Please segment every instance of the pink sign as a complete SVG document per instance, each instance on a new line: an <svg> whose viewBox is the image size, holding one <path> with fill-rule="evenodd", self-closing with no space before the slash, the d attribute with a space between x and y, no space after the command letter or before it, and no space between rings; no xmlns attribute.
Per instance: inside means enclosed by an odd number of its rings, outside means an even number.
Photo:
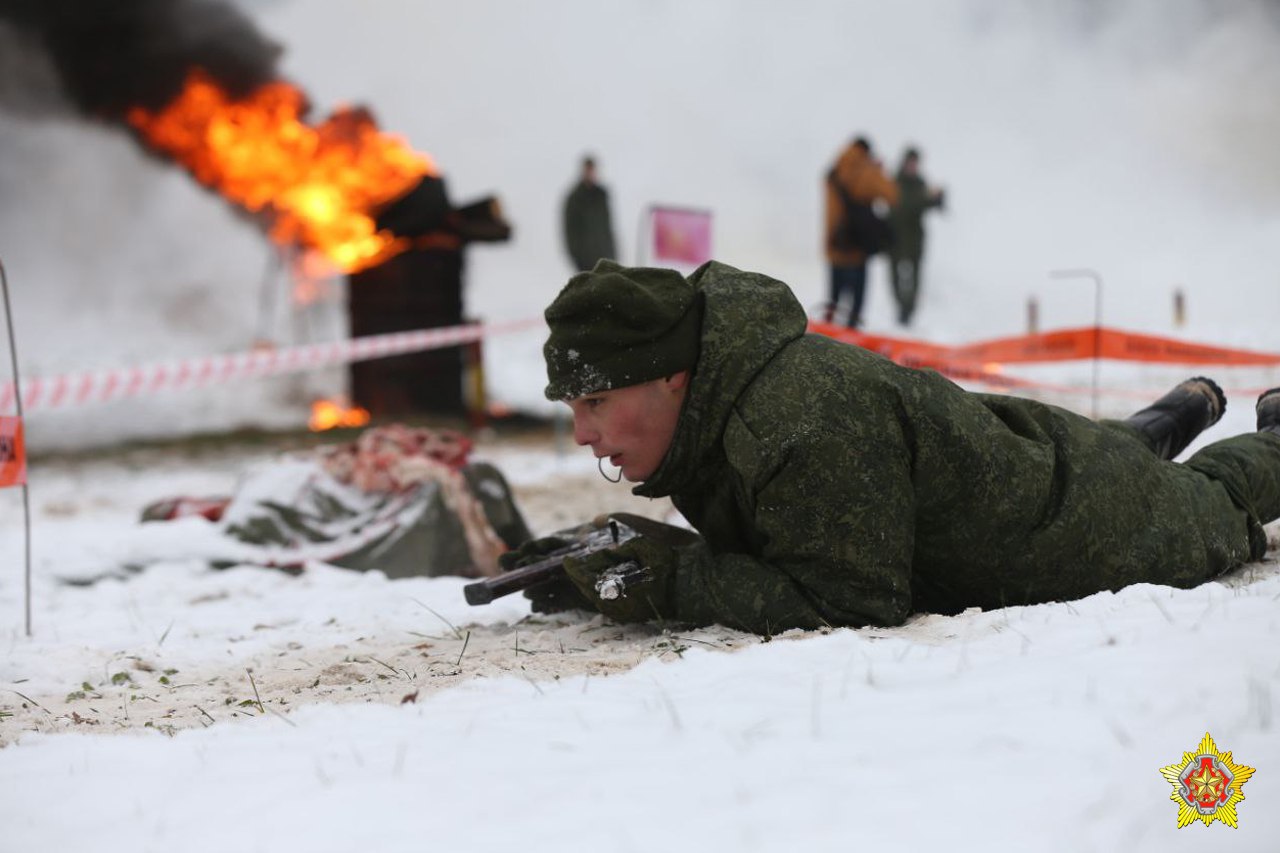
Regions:
<svg viewBox="0 0 1280 853"><path fill-rule="evenodd" d="M699 265L711 259L711 226L712 216L710 211L674 208L651 207L653 231L653 257L655 261L670 261L694 265Z"/></svg>

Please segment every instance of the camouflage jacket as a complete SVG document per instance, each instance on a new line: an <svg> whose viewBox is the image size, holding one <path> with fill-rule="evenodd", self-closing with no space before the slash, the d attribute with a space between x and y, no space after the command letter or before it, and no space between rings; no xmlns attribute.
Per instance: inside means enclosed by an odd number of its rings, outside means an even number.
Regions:
<svg viewBox="0 0 1280 853"><path fill-rule="evenodd" d="M1059 408L1024 399L967 392L933 371L903 368L876 354L806 332L806 314L785 283L711 261L690 277L705 299L701 352L672 445L657 472L633 492L652 497L668 495L705 541L678 549L673 597L664 616L704 625L715 622L759 633L833 625L897 624L917 610L954 611L1074 598L1143 581L1189 587L1251 558L1247 514L1228 497L1227 487L1189 466L1160 461L1126 426L1097 423Z"/></svg>

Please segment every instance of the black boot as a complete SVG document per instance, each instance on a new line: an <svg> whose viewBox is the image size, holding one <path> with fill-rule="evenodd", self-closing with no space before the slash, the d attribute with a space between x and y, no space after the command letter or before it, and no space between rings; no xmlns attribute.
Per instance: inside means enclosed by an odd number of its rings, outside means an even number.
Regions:
<svg viewBox="0 0 1280 853"><path fill-rule="evenodd" d="M1264 392L1258 399L1256 406L1258 431L1268 431L1280 435L1280 386Z"/></svg>
<svg viewBox="0 0 1280 853"><path fill-rule="evenodd" d="M1124 422L1143 432L1153 442L1158 457L1168 460L1175 458L1205 429L1218 421L1227 407L1224 393L1214 381L1205 377L1194 377L1182 382L1152 405L1132 415Z"/></svg>

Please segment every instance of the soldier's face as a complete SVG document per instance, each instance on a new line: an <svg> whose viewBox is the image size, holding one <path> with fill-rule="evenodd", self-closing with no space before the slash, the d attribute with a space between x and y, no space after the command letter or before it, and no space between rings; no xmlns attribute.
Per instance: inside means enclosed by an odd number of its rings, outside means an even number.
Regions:
<svg viewBox="0 0 1280 853"><path fill-rule="evenodd" d="M622 475L628 482L643 482L656 471L666 454L674 435L688 383L689 372L683 371L670 377L640 384L586 395L569 401L574 417L574 439L579 445L590 446L596 458L605 458L621 470Z"/></svg>

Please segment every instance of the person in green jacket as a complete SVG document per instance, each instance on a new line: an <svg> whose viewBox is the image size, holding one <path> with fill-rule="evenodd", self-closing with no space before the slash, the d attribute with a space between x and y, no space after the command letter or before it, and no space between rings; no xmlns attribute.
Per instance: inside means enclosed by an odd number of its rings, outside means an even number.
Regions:
<svg viewBox="0 0 1280 853"><path fill-rule="evenodd" d="M893 235L889 253L890 276L893 294L898 307L899 325L908 326L916 309L921 287L921 267L925 243L924 216L930 209L942 209L945 203L944 190L927 185L919 170L920 154L917 148L909 147L905 151L895 178L899 193L897 203L890 208L889 219Z"/></svg>
<svg viewBox="0 0 1280 853"><path fill-rule="evenodd" d="M1190 379L1127 421L1096 421L1038 401L965 391L934 371L905 368L865 349L806 332L807 316L786 283L711 261L686 278L674 271L603 263L572 278L546 310L547 398L570 404L576 442L619 467L637 495L670 498L701 538L675 548L645 536L565 564L567 578L528 591L536 611L587 606L620 621L664 620L724 625L765 635L792 628L901 624L914 611L953 612L1072 599L1141 582L1188 588L1265 554L1264 524L1280 516L1280 388L1258 400L1259 431L1210 444L1182 464L1171 462L1226 406L1220 390L1207 378ZM557 543L535 540L503 558L504 569L528 562ZM600 582L637 563L622 592Z"/></svg>
<svg viewBox="0 0 1280 853"><path fill-rule="evenodd" d="M593 157L587 155L582 161L579 179L565 197L562 208L562 224L565 247L576 271L590 270L599 259L615 260L617 256L607 189L598 180L596 163Z"/></svg>

